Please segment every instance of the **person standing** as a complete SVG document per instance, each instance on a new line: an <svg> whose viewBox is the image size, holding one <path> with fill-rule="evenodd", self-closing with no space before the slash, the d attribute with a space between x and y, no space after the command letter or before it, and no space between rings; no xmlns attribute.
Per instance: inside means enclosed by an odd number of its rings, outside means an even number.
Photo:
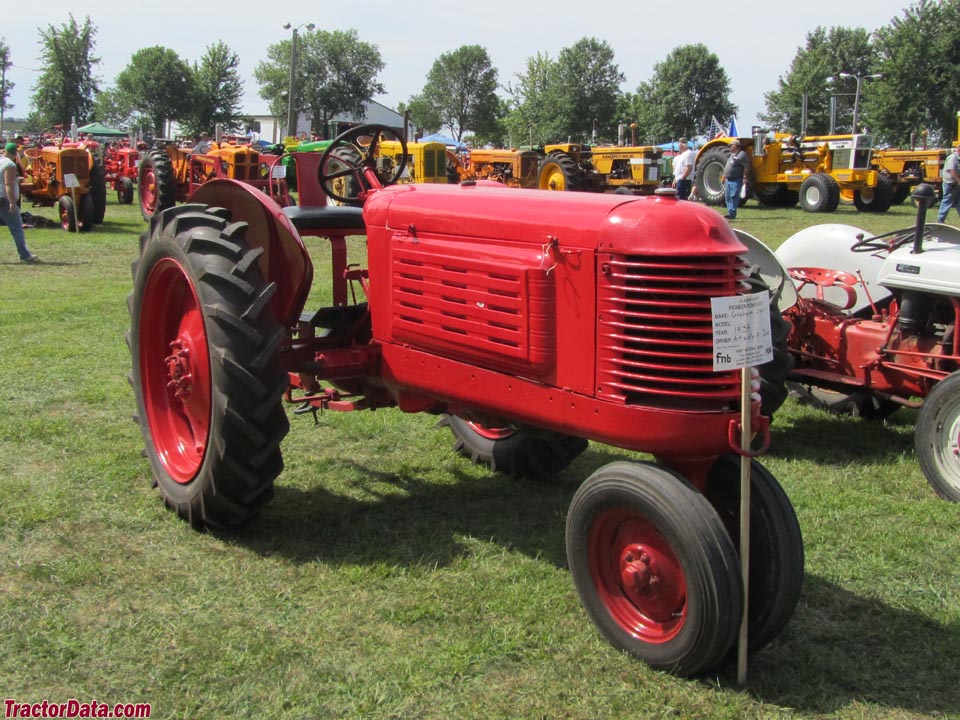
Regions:
<svg viewBox="0 0 960 720"><path fill-rule="evenodd" d="M678 199L685 200L689 198L692 188L692 184L694 165L694 152L689 148L687 138L681 137L678 142L679 152L673 159L673 170L674 180L673 185L676 189Z"/></svg>
<svg viewBox="0 0 960 720"><path fill-rule="evenodd" d="M36 263L39 259L29 251L25 242L25 235L19 207L17 203L19 196L19 178L16 161L17 157L17 143L10 142L5 144L3 156L0 160L0 209L0 223L8 227L15 243L21 263Z"/></svg>
<svg viewBox="0 0 960 720"><path fill-rule="evenodd" d="M942 173L942 198L938 215L938 223L944 223L951 208L955 207L960 215L960 158L958 154L960 147L959 145L948 156L945 161Z"/></svg>
<svg viewBox="0 0 960 720"><path fill-rule="evenodd" d="M730 145L730 153L724 168L724 197L727 210L726 219L731 220L736 219L737 211L741 198L741 192L748 180L752 169L749 156L742 148L739 139L734 139Z"/></svg>

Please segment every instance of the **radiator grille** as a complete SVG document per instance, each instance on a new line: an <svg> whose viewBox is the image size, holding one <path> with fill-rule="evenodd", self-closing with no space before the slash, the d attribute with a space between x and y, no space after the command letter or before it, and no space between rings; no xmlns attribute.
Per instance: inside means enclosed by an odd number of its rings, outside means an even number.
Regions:
<svg viewBox="0 0 960 720"><path fill-rule="evenodd" d="M598 284L598 395L626 403L696 410L724 410L739 403L739 371L713 373L711 298L749 293L751 289L744 279L748 271L742 259L732 255L715 257L611 256L600 262Z"/></svg>

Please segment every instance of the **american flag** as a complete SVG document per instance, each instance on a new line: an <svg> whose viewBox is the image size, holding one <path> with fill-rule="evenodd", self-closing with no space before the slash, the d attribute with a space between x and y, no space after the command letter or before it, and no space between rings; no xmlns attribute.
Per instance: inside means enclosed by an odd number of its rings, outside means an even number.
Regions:
<svg viewBox="0 0 960 720"><path fill-rule="evenodd" d="M710 138L719 138L727 136L727 132L715 116L712 116L709 131Z"/></svg>

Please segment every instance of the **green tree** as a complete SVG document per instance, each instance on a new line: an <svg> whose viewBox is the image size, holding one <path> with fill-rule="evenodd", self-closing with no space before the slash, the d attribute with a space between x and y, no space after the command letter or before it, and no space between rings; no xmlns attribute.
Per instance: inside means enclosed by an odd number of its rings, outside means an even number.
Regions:
<svg viewBox="0 0 960 720"><path fill-rule="evenodd" d="M199 64L194 66L192 74L192 88L193 96L190 106L183 119L184 130L189 134L196 135L203 131L212 132L215 126L219 124L226 129L237 129L241 121L241 103L243 92L243 83L239 74L239 58L225 43L219 41L207 49Z"/></svg>
<svg viewBox="0 0 960 720"><path fill-rule="evenodd" d="M310 112L313 127L327 134L328 121L341 114L349 114L358 118L364 118L366 104L375 95L384 92L383 86L376 78L384 66L378 47L360 40L355 30L341 31L315 30L300 35L297 55L295 112ZM291 49L291 40L285 40L267 48L268 60L255 67L255 76L260 86L260 96L268 102L272 113L283 117L287 112Z"/></svg>
<svg viewBox="0 0 960 720"><path fill-rule="evenodd" d="M641 83L632 99L632 112L638 123L641 136L637 141L654 142L667 142L682 136L691 136L708 134L713 117L725 119L736 114L738 108L730 101L730 81L717 56L702 44L677 46L662 62L655 64L652 79Z"/></svg>
<svg viewBox="0 0 960 720"><path fill-rule="evenodd" d="M439 131L443 124L440 114L437 108L420 95L410 98L408 103L398 102L397 112L401 114L409 113L410 122L424 134L431 134Z"/></svg>
<svg viewBox="0 0 960 720"><path fill-rule="evenodd" d="M516 84L507 86L511 109L505 122L511 143L515 145L534 144L543 144L565 138L569 133L566 117L565 97L562 92L558 64L545 53L539 53L527 59L525 72L516 74Z"/></svg>
<svg viewBox="0 0 960 720"><path fill-rule="evenodd" d="M70 13L68 21L58 28L51 26L40 30L41 58L42 69L32 96L35 122L47 127L58 124L69 125L74 118L79 125L90 121L95 93L98 89L98 81L93 72L93 66L101 61L93 55L96 31L88 15L81 26Z"/></svg>
<svg viewBox="0 0 960 720"><path fill-rule="evenodd" d="M166 120L179 120L187 115L193 95L191 69L173 50L160 46L155 46L136 51L127 66L116 78L117 90L122 94L127 106L149 118L154 133L162 136Z"/></svg>
<svg viewBox="0 0 960 720"><path fill-rule="evenodd" d="M10 48L2 38L0 38L0 71L2 79L2 84L0 84L0 115L4 111L9 110L13 107L9 102L10 93L16 84L8 80L8 72L12 66L12 61L10 58Z"/></svg>
<svg viewBox="0 0 960 720"><path fill-rule="evenodd" d="M582 38L572 46L561 50L557 62L558 75L569 134L584 139L600 138L610 140L616 137L616 125L618 101L621 95L620 87L626 78L615 63L614 51L606 42L592 38Z"/></svg>
<svg viewBox="0 0 960 720"><path fill-rule="evenodd" d="M556 61L541 53L528 59L525 73L517 74L517 85L506 88L511 97L511 110L505 124L513 143L524 144L531 138L535 144L559 141L589 141L594 137L612 139L616 132L617 109L621 96L619 86L625 78L614 61L614 54L608 43L592 38L583 38L570 47L561 50Z"/></svg>
<svg viewBox="0 0 960 720"><path fill-rule="evenodd" d="M99 121L116 128L134 128L142 125L150 120L134 109L124 94L115 88L100 91L96 95L93 107L93 116Z"/></svg>
<svg viewBox="0 0 960 720"><path fill-rule="evenodd" d="M480 45L465 45L451 52L441 54L431 68L421 94L411 100L411 105L418 109L422 106L431 107L426 116L432 119L431 111L440 119L441 126L448 128L456 140L460 141L466 131L488 133L496 129L500 104L496 91L498 84L498 72L493 67L487 50Z"/></svg>
<svg viewBox="0 0 960 720"><path fill-rule="evenodd" d="M877 137L894 145L907 146L913 133L919 142L927 132L927 141L933 145L947 145L957 134L957 112L960 108L960 80L957 69L960 64L960 2L953 0L942 2L922 0L903 11L903 15L876 32L875 44L879 58L876 68L884 78L869 87L862 100L867 115L876 125Z"/></svg>
<svg viewBox="0 0 960 720"><path fill-rule="evenodd" d="M777 90L765 93L766 111L759 116L774 128L799 132L802 128L803 96L807 95L807 132L811 134L824 134L830 129L830 96L835 94L837 131L850 131L852 120L856 80L838 77L841 72L861 76L875 73L876 54L868 33L861 28L834 27L829 29L818 27L807 35L805 45L798 50L786 75L779 78ZM859 124L864 125L869 123L869 113L861 110ZM832 84L827 81L828 76L835 78Z"/></svg>

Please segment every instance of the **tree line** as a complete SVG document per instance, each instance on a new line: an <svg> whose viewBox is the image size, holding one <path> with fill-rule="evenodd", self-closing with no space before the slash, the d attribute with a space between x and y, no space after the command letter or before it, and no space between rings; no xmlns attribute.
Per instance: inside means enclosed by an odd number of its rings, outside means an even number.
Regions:
<svg viewBox="0 0 960 720"><path fill-rule="evenodd" d="M475 142L512 146L561 141L612 142L622 138L644 144L710 134L712 118L726 119L739 110L730 100L730 81L718 57L703 44L680 45L654 66L652 76L631 92L620 89L625 79L608 42L587 36L552 57L544 52L533 55L513 78L502 82L484 46L467 44L437 57L420 92L399 106L423 132L445 130L459 140L473 134ZM960 0L919 0L872 34L861 28L818 27L810 32L775 88L765 93L762 121L775 130L824 134L834 122L837 132L851 132L856 102L859 129L868 129L880 143L904 147L913 140L946 145L955 136L960 100ZM34 132L76 118L80 124L94 119L121 126L148 126L159 135L166 120L173 120L192 135L217 125L235 129L245 123L240 105L243 93L237 54L220 41L208 47L199 62L189 63L168 48L157 46L138 50L110 88L102 88L95 72L96 29L88 17L79 24L71 14L65 24L40 29L42 71L33 92L28 124ZM365 104L385 89L376 77L386 67L377 47L360 39L356 31L309 30L300 34L296 67L296 110L309 114L314 130L323 136L330 119L344 112L362 118ZM292 39L267 46L267 59L254 69L259 93L276 117L287 113ZM0 64L10 68L9 47L0 39ZM12 83L5 83L0 100L6 109Z"/></svg>

